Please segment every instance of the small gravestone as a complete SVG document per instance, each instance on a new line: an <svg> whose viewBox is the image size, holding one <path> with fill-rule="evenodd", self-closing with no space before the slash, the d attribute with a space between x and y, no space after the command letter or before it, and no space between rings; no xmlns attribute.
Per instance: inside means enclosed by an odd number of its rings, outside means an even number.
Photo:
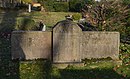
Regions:
<svg viewBox="0 0 130 79"><path fill-rule="evenodd" d="M81 28L75 23L72 21L68 20L64 20L64 21L59 22L54 26L53 31L53 62L56 63L61 63L76 62L80 62L80 40L82 36L81 37L82 32Z"/></svg>

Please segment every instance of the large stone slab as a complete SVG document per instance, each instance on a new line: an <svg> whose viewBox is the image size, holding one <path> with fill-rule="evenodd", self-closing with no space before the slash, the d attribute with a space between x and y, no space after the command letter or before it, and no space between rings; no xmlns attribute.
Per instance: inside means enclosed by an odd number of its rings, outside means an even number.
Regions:
<svg viewBox="0 0 130 79"><path fill-rule="evenodd" d="M81 48L83 53L81 58L83 59L86 58L91 58L89 59L94 58L105 58L110 57L115 60L119 59L119 52L120 40L120 36L119 32L96 32L90 31L92 32L88 31L90 32L87 31L84 31L82 37L82 48Z"/></svg>
<svg viewBox="0 0 130 79"><path fill-rule="evenodd" d="M53 29L53 62L55 63L59 63L74 62L79 62L80 60L80 40L82 36L81 37L82 32L81 28L75 23L71 21L65 20L66 21L62 21L58 23L57 24Z"/></svg>
<svg viewBox="0 0 130 79"><path fill-rule="evenodd" d="M44 58L46 59L51 58L51 38L52 40L51 36L51 32L34 31L14 31L13 33L12 31L11 41L12 55L12 59L18 59L16 58L20 59L18 58L23 59L33 59Z"/></svg>

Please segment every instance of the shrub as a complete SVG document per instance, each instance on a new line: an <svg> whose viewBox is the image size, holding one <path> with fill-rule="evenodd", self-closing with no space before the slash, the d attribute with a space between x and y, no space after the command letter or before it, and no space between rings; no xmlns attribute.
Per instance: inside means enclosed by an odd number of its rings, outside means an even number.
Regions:
<svg viewBox="0 0 130 79"><path fill-rule="evenodd" d="M65 12L69 11L69 6L68 2L57 2L53 0L47 0L42 3L46 11L48 11L55 12L53 11L58 12Z"/></svg>
<svg viewBox="0 0 130 79"><path fill-rule="evenodd" d="M126 44L121 44L120 47L120 58L123 62L123 64L130 64L130 45Z"/></svg>
<svg viewBox="0 0 130 79"><path fill-rule="evenodd" d="M77 13L75 14L73 14L72 17L74 20L78 20L81 19L82 15L81 17L81 14Z"/></svg>
<svg viewBox="0 0 130 79"><path fill-rule="evenodd" d="M69 11L69 7L68 2L55 2L53 8L54 6L55 11L58 12L68 12Z"/></svg>
<svg viewBox="0 0 130 79"><path fill-rule="evenodd" d="M69 3L69 11L72 12L80 12L81 10L84 6L86 2L84 1L86 0L70 0Z"/></svg>
<svg viewBox="0 0 130 79"><path fill-rule="evenodd" d="M52 0L45 0L40 4L42 4L46 11L54 11L53 4L54 6L54 1Z"/></svg>
<svg viewBox="0 0 130 79"><path fill-rule="evenodd" d="M29 18L20 18L19 20L18 18L17 24L15 28L17 30L28 30L26 31L32 30L36 30L37 29L35 25L36 24L35 21Z"/></svg>

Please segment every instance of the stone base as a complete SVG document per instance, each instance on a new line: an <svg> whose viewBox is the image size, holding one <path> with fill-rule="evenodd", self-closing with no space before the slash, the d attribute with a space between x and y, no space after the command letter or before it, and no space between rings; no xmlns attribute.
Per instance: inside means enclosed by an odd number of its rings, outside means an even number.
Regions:
<svg viewBox="0 0 130 79"><path fill-rule="evenodd" d="M84 63L78 62L68 62L64 63L54 63L52 64L53 66L58 68L63 69L69 66L73 66L82 67L84 66Z"/></svg>

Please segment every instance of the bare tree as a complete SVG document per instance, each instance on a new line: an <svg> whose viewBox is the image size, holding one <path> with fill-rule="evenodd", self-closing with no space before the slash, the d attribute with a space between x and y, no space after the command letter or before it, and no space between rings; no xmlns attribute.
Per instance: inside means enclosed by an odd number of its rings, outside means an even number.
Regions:
<svg viewBox="0 0 130 79"><path fill-rule="evenodd" d="M125 21L129 16L128 17L129 13L130 10L127 5L124 5L121 0L119 1L113 1L103 0L100 2L94 2L94 4L86 4L85 8L83 10L83 14L86 18L89 23L94 26L100 28L97 30L103 30L101 31L110 30L116 30L118 29L123 30L125 29L125 25L128 23Z"/></svg>

